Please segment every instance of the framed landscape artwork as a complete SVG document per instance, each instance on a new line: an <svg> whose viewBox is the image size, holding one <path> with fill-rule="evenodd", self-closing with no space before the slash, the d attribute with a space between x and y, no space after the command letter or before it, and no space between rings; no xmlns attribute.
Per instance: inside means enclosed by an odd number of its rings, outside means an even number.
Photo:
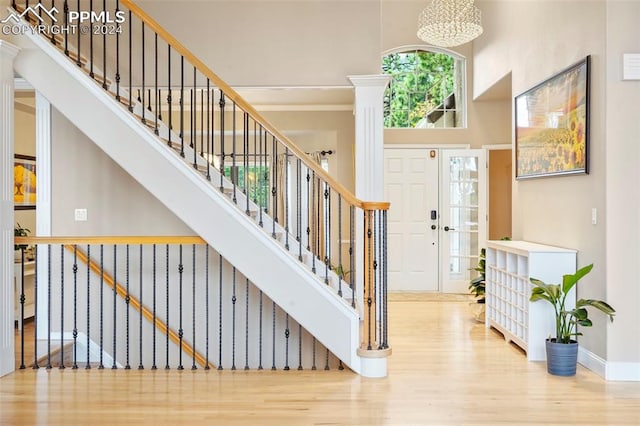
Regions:
<svg viewBox="0 0 640 426"><path fill-rule="evenodd" d="M16 210L36 209L36 161L35 157L31 156L16 154L14 162L14 205Z"/></svg>
<svg viewBox="0 0 640 426"><path fill-rule="evenodd" d="M590 57L588 57L523 93L515 97L516 179L522 179L554 175L581 174L588 174L589 146L589 79Z"/></svg>

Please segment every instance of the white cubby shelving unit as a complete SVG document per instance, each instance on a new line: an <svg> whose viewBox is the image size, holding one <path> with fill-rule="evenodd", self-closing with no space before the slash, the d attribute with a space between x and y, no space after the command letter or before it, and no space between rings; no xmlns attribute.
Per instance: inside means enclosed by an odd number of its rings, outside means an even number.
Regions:
<svg viewBox="0 0 640 426"><path fill-rule="evenodd" d="M486 327L493 327L502 333L507 341L511 341L522 348L527 354L527 359L531 361L546 360L545 341L548 337L555 337L555 317L553 307L545 301L529 302L532 286L530 282L531 277L550 283L561 284L563 275L576 272L576 251L524 241L488 241L486 253L486 311L485 322ZM575 287L567 298L567 308L575 307Z"/></svg>

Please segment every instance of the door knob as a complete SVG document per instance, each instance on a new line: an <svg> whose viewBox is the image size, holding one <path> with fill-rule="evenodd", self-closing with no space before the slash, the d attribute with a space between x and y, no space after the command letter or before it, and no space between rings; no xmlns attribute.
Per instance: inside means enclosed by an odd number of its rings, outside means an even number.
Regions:
<svg viewBox="0 0 640 426"><path fill-rule="evenodd" d="M454 228L450 228L449 226L445 226L444 229L446 231L455 230Z"/></svg>
<svg viewBox="0 0 640 426"><path fill-rule="evenodd" d="M435 225L431 225L431 229L434 230L438 229L437 228L437 226Z"/></svg>

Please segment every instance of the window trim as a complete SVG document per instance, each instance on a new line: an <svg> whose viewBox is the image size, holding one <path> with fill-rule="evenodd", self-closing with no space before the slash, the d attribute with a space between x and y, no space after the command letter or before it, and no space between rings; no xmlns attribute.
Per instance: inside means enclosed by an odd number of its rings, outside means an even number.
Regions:
<svg viewBox="0 0 640 426"><path fill-rule="evenodd" d="M386 127L383 129L402 130L445 130L468 129L468 104L467 100L468 96L467 76L466 57L458 52L444 48L430 45L404 45L383 51L380 57L380 64L384 57L391 54L402 53L410 51L422 51L434 53L439 53L448 55L454 58L454 60L459 61L461 72L460 72L463 95L460 101L461 109L463 112L463 119L459 127L449 127L433 129L432 128L422 129L407 127Z"/></svg>

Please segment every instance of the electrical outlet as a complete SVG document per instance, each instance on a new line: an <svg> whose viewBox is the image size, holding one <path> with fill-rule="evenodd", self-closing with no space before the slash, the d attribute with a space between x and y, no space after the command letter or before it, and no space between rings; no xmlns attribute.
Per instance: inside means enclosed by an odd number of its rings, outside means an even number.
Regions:
<svg viewBox="0 0 640 426"><path fill-rule="evenodd" d="M75 221L87 221L87 209L75 209L74 215L75 219Z"/></svg>
<svg viewBox="0 0 640 426"><path fill-rule="evenodd" d="M593 225L596 225L597 223L597 210L596 208L592 208L591 215L591 220Z"/></svg>

